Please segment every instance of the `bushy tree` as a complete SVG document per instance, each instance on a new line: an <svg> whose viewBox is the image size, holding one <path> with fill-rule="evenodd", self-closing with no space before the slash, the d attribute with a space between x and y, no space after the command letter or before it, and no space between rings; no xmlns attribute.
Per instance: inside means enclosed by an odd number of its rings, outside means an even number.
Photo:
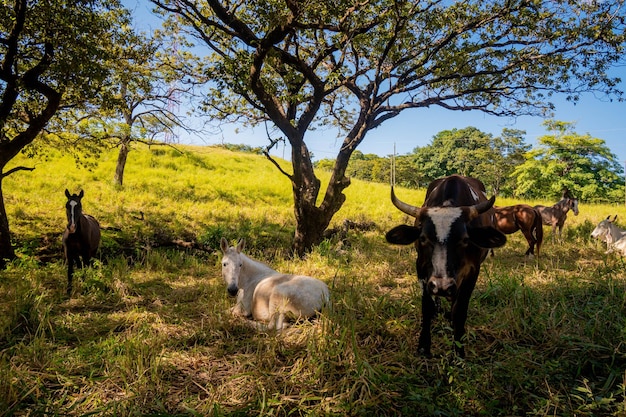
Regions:
<svg viewBox="0 0 626 417"><path fill-rule="evenodd" d="M380 182L389 181L390 169L389 158L382 158L375 154L365 154L356 150L348 165L346 172L348 176L370 181Z"/></svg>
<svg viewBox="0 0 626 417"><path fill-rule="evenodd" d="M444 130L434 136L432 141L429 145L414 149L414 162L416 169L422 173L425 181L422 185L426 185L435 179L453 174L457 174L475 177L481 179L491 193L498 194L502 191L510 190L510 186L505 182L515 166L524 161L522 156L529 148L524 142L522 131L505 129L500 137L485 133L474 127L468 127L463 129Z"/></svg>
<svg viewBox="0 0 626 417"><path fill-rule="evenodd" d="M193 67L193 56L174 46L185 42L174 34L160 31L153 33L137 32L132 26L124 26L119 29L118 43L111 45L111 58L108 64L110 75L102 87L97 103L87 108L76 109L73 116L77 121L66 134L75 134L117 147L119 151L114 176L114 184L122 186L127 159L134 142L139 142L158 145L176 142L174 128L180 128L189 133L193 130L186 125L184 116L178 112L181 101L188 96L193 84L186 75L191 71L189 67Z"/></svg>
<svg viewBox="0 0 626 417"><path fill-rule="evenodd" d="M389 183L391 178L391 169L392 161L390 157L383 157L373 154L364 154L357 150L353 155L349 163L346 171L346 175L363 180L385 183ZM408 154L404 155L396 155L393 160L394 168L395 184L410 188L417 188L428 184L425 180L421 170L414 164L414 154ZM335 163L334 159L323 159L315 162L315 168L332 171Z"/></svg>
<svg viewBox="0 0 626 417"><path fill-rule="evenodd" d="M48 127L53 129L53 118L61 110L80 106L97 96L103 82L108 74L107 62L111 52L109 46L116 43L117 28L127 22L128 14L114 0L63 0L41 1L12 0L4 2L0 10L0 265L15 257L11 242L9 225L2 193L2 179L25 167L6 168L15 156L33 142L38 135Z"/></svg>
<svg viewBox="0 0 626 417"><path fill-rule="evenodd" d="M530 2L509 0L448 2L433 0L314 1L276 0L241 2L181 0L151 0L161 9L174 15L180 24L180 30L198 39L208 52L204 59L207 73L213 78L206 95L206 108L214 118L228 121L245 119L250 124L270 122L288 142L291 148L291 170L285 170L274 160L277 169L291 180L296 224L293 247L300 255L323 239L324 231L345 200L343 190L351 184L346 171L350 159L369 131L406 110L439 106L452 110L479 110L493 115L512 116L540 114L551 108L549 95L562 92L575 101L583 91L593 91L620 94L616 81L606 70L623 57L625 35L623 0ZM306 133L319 126L336 126L342 139L328 183L324 188L315 173ZM268 137L269 144L275 143L276 137Z"/></svg>
<svg viewBox="0 0 626 417"><path fill-rule="evenodd" d="M621 165L602 139L594 138L588 134L580 135L574 131L575 123L550 120L543 123L550 134L538 138L538 146L527 153L525 162L517 167L512 175L516 182L516 195L530 198L556 199L561 197L563 191L567 189L576 197L584 201L615 202L623 200L624 192L624 184Z"/></svg>

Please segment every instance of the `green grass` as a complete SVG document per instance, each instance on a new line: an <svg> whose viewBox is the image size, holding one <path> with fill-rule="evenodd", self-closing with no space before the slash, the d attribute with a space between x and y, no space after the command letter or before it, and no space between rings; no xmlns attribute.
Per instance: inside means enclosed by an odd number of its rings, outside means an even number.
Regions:
<svg viewBox="0 0 626 417"><path fill-rule="evenodd" d="M7 208L19 258L0 274L0 415L141 416L371 415L510 416L626 416L626 260L605 253L602 245L588 238L593 226L610 214L626 220L626 207L581 204L579 216L568 215L562 243L553 243L547 226L540 259L524 259L526 244L521 234L510 235L508 244L485 262L470 305L466 361L453 356L450 325L440 317L433 326L433 359L417 356L421 293L415 277L415 249L388 245L383 232L407 219L390 204L388 185L355 181L346 191L348 199L332 225L340 225L345 219L374 222L377 228L365 232L349 231L347 241L327 240L302 259L292 257L289 248L294 229L290 183L263 157L210 147L153 148L141 147L131 152L122 190L112 185L115 151L105 151L92 170L76 168L73 159L52 152L46 161L19 160L20 165L36 165L35 171L11 176L3 181ZM228 313L233 301L228 298L220 274L219 238L247 238L248 253L282 271L315 275L330 285L333 302L317 320L293 326L281 334L258 333ZM64 189L85 190L84 211L97 217L104 227L102 250L93 267L77 272L72 299L65 298L65 277L60 238L64 225ZM423 200L424 190L398 189L399 198L419 205ZM193 242L193 249L174 245L174 241ZM516 200L498 199L498 205L516 204ZM533 201L528 204L554 204L550 201Z"/></svg>

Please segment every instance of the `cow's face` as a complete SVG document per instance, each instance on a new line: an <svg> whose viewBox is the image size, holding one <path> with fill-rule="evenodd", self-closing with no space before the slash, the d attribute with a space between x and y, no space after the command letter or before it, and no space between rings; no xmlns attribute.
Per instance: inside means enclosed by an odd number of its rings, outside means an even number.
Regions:
<svg viewBox="0 0 626 417"><path fill-rule="evenodd" d="M416 220L415 226L400 225L386 233L386 238L390 243L405 244L415 242L418 253L417 266L418 277L424 284L424 288L429 294L450 297L455 295L461 280L480 264L481 253L480 248L492 248L504 245L506 239L504 235L492 227L480 227L471 225L470 221L474 216L469 207L437 207L433 208L423 208Z"/></svg>

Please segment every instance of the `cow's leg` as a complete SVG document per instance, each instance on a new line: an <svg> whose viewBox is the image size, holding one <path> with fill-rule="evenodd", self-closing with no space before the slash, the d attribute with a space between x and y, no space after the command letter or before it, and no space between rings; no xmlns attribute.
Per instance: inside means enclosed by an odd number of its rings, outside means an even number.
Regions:
<svg viewBox="0 0 626 417"><path fill-rule="evenodd" d="M459 357L464 358L465 354L464 345L465 327L470 299L477 279L478 274L474 277L468 277L461 285L458 290L456 299L452 302L451 317L454 335L454 347L455 351Z"/></svg>
<svg viewBox="0 0 626 417"><path fill-rule="evenodd" d="M421 281L423 289L422 302L422 327L420 333L418 344L418 352L424 356L431 357L431 324L436 312L436 306L435 302L427 290L425 281Z"/></svg>

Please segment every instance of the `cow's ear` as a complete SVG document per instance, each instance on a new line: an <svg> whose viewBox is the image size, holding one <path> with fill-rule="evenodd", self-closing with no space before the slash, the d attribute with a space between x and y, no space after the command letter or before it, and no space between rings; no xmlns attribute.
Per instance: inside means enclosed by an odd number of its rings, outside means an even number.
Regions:
<svg viewBox="0 0 626 417"><path fill-rule="evenodd" d="M405 225L401 225L395 227L386 233L386 239L389 243L406 245L414 242L418 239L421 232L419 228L413 226Z"/></svg>
<svg viewBox="0 0 626 417"><path fill-rule="evenodd" d="M492 227L469 227L468 230L469 237L471 242L480 247L485 248L495 248L503 246L506 242L506 236L502 233L496 229Z"/></svg>

